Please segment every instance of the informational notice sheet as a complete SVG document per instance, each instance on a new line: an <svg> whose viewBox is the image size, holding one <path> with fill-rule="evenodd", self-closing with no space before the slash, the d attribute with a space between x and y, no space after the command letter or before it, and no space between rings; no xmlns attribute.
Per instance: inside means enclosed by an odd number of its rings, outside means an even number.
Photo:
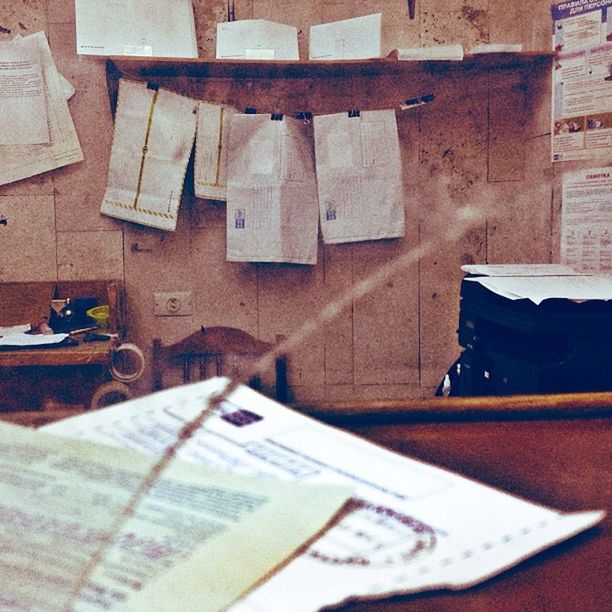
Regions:
<svg viewBox="0 0 612 612"><path fill-rule="evenodd" d="M0 568L0 607L4 610L87 611L116 609L141 610L222 611L321 530L350 496L351 488L260 480L173 461L136 506L133 515L121 524L116 520L155 461L142 453L47 434L39 431L0 424Z"/></svg>
<svg viewBox="0 0 612 612"><path fill-rule="evenodd" d="M312 142L308 130L309 126L302 121L290 117L265 114L234 114L231 123L228 158L227 213L227 261L316 264L317 254L318 208Z"/></svg>
<svg viewBox="0 0 612 612"><path fill-rule="evenodd" d="M363 111L355 116L351 113L315 116L314 121L316 163L321 226L324 243L338 243L387 238L403 236L405 232L405 219L401 161L395 110Z"/></svg>
<svg viewBox="0 0 612 612"><path fill-rule="evenodd" d="M217 30L216 57L222 59L283 60L298 60L299 56L297 36L297 27L260 19L252 19L218 23Z"/></svg>
<svg viewBox="0 0 612 612"><path fill-rule="evenodd" d="M267 480L344 484L356 488L346 513L295 559L231 609L235 612L272 610L311 611L355 597L372 597L442 588L464 589L499 573L530 556L599 522L605 513L597 511L562 513L515 497L422 462L403 457L287 409L243 386L228 397L178 454L183 460L258 477ZM172 443L181 427L200 412L207 397L225 384L220 378L180 387L46 426L47 432L97 441L159 455Z"/></svg>
<svg viewBox="0 0 612 612"><path fill-rule="evenodd" d="M231 118L237 111L231 107L200 101L198 105L198 119L195 149L194 187L196 197L223 201L227 201L227 153Z"/></svg>
<svg viewBox="0 0 612 612"><path fill-rule="evenodd" d="M596 272L612 274L612 166L588 169L563 174L561 229L561 261L583 272Z"/></svg>
<svg viewBox="0 0 612 612"><path fill-rule="evenodd" d="M14 144L21 145L49 143L49 135L44 82L39 48L34 40L25 40L20 36L8 42L0 42L0 145Z"/></svg>
<svg viewBox="0 0 612 612"><path fill-rule="evenodd" d="M191 0L117 0L100 2L100 0L75 0L75 6L77 53L87 55L113 55L197 58L198 53L193 9Z"/></svg>
<svg viewBox="0 0 612 612"><path fill-rule="evenodd" d="M310 26L309 55L309 60L343 60L381 58L381 34L382 12L370 15Z"/></svg>
<svg viewBox="0 0 612 612"><path fill-rule="evenodd" d="M107 186L100 212L116 218L171 231L175 231L185 174L195 136L197 121L197 101L163 89L151 89L144 83L120 79L114 134L109 165Z"/></svg>
<svg viewBox="0 0 612 612"><path fill-rule="evenodd" d="M579 2L561 2L552 6L553 28L553 45L556 53L553 70L552 135L552 161L559 161L591 159L612 154L612 0L584 0Z"/></svg>
<svg viewBox="0 0 612 612"><path fill-rule="evenodd" d="M27 36L14 39L13 43L26 50L41 63L44 85L45 105L44 119L46 123L48 137L46 141L36 144L4 144L0 156L0 185L13 182L83 160L83 155L66 99L61 79L56 67L45 33L41 31ZM25 86L20 77L15 79L13 85L18 88ZM6 90L0 85L0 100L4 109L4 101L2 97ZM37 90L36 77L33 75L32 94ZM37 126L39 117L31 116L33 126ZM35 127L34 131L38 133L39 129Z"/></svg>

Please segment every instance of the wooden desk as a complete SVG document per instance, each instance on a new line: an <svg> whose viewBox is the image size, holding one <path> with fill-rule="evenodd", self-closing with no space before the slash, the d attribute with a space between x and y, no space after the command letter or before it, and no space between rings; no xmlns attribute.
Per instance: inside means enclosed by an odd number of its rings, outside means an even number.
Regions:
<svg viewBox="0 0 612 612"><path fill-rule="evenodd" d="M347 429L401 453L435 464L533 501L561 510L609 509L612 480L610 465L610 420L602 418L429 423L411 424L399 419L382 423L371 415L359 422L354 419ZM345 611L450 612L464 611L503 612L547 611L552 612L602 611L612 609L610 582L611 520L609 516L598 526L548 550L480 585L458 592L440 591L352 604L338 608Z"/></svg>

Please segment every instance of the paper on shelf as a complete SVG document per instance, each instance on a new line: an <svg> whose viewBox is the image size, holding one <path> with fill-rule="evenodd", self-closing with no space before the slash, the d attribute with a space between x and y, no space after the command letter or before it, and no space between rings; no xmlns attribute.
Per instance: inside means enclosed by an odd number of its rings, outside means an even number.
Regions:
<svg viewBox="0 0 612 612"><path fill-rule="evenodd" d="M148 88L146 84L120 79L114 134L109 165L107 186L100 212L116 218L171 231L175 230L185 174L195 135L197 120L197 101L163 89L155 90Z"/></svg>
<svg viewBox="0 0 612 612"><path fill-rule="evenodd" d="M37 51L40 57L44 80L49 137L49 143L25 145L4 145L0 159L0 185L16 181L83 160L83 154L67 103L61 81L45 34L41 31L21 38L21 43Z"/></svg>
<svg viewBox="0 0 612 612"><path fill-rule="evenodd" d="M232 115L238 112L231 107L199 101L198 106L198 120L195 144L194 188L196 197L225 201L227 200L227 152L231 119Z"/></svg>
<svg viewBox="0 0 612 612"><path fill-rule="evenodd" d="M27 331L31 331L31 326L28 322L24 324L1 327L0 325L0 336L4 336L16 334L21 334Z"/></svg>
<svg viewBox="0 0 612 612"><path fill-rule="evenodd" d="M398 237L405 234L405 219L401 161L395 110L362 111L358 116L351 116L347 113L315 116L314 121L316 166L319 200L320 222L325 244Z"/></svg>
<svg viewBox="0 0 612 612"><path fill-rule="evenodd" d="M314 60L345 60L379 58L381 54L381 33L382 13L371 14L371 15L311 26L310 30L309 59Z"/></svg>
<svg viewBox="0 0 612 612"><path fill-rule="evenodd" d="M551 263L544 263L540 264L467 264L461 266L461 270L469 274L488 276L558 276L569 275L571 276L582 275L582 273L575 270L568 265Z"/></svg>
<svg viewBox="0 0 612 612"><path fill-rule="evenodd" d="M333 605L352 597L376 597L441 588L465 588L491 577L541 550L601 521L604 512L561 513L526 501L436 467L401 456L289 410L243 386L230 396L178 454L186 461L279 481L296 480L300 482L347 484L356 490L349 506L351 512L269 580L231 608L235 612L274 610L310 611ZM174 440L179 430L202 410L208 396L222 388L225 381L215 379L177 388L46 426L51 433L106 443L158 455Z"/></svg>
<svg viewBox="0 0 612 612"><path fill-rule="evenodd" d="M426 47L410 48L398 48L391 51L387 56L401 61L416 61L439 60L447 60L458 61L463 59L464 55L464 51L461 44L453 44L449 45L442 45Z"/></svg>
<svg viewBox="0 0 612 612"><path fill-rule="evenodd" d="M268 114L233 114L231 123L228 156L227 212L227 261L280 262L307 264L316 264L318 220L317 192L311 136L305 122L286 116L276 121Z"/></svg>
<svg viewBox="0 0 612 612"><path fill-rule="evenodd" d="M296 27L261 19L252 19L218 23L217 27L216 57L220 59L284 60L298 60L299 56Z"/></svg>
<svg viewBox="0 0 612 612"><path fill-rule="evenodd" d="M26 40L19 36L10 41L0 43L0 145L20 145L49 143L49 133L44 82L39 47L31 40Z"/></svg>
<svg viewBox="0 0 612 612"><path fill-rule="evenodd" d="M191 0L114 0L110 2L95 0L75 0L77 53L87 55L116 55L197 58L198 54L193 8Z"/></svg>
<svg viewBox="0 0 612 612"><path fill-rule="evenodd" d="M469 54L503 53L518 53L522 51L523 47L521 43L481 43L470 49Z"/></svg>
<svg viewBox="0 0 612 612"><path fill-rule="evenodd" d="M0 337L0 346L5 347L18 347L22 348L26 347L47 346L61 343L64 339L68 337L68 333L50 334L35 334L13 333Z"/></svg>

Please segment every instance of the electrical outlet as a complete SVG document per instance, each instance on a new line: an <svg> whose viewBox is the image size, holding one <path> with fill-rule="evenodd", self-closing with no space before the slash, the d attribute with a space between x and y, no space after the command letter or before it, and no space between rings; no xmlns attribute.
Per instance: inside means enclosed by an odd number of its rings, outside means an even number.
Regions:
<svg viewBox="0 0 612 612"><path fill-rule="evenodd" d="M193 310L192 301L192 291L172 291L170 292L154 292L154 314L157 316L187 316L192 315Z"/></svg>

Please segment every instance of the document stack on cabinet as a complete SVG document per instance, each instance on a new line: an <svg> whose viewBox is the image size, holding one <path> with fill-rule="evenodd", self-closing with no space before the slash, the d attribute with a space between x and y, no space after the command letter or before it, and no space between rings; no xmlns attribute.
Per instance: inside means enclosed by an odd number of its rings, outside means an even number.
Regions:
<svg viewBox="0 0 612 612"><path fill-rule="evenodd" d="M462 268L469 275L462 280L458 337L459 343L464 349L458 360L458 376L452 387L452 395L503 395L529 393L556 393L612 390L612 352L612 277L582 275L568 266L539 264L535 265L466 266Z"/></svg>
<svg viewBox="0 0 612 612"><path fill-rule="evenodd" d="M312 611L356 597L377 597L442 588L467 588L521 562L528 557L599 522L605 513L597 511L563 513L526 501L436 467L401 456L292 411L246 387L238 387L209 417L177 454L182 460L233 472L253 475L266 482L327 483L352 487L355 493L336 522L274 575L230 609L236 612L271 610ZM46 432L138 450L155 456L163 454L187 424L201 413L212 394L222 392L228 380L215 379L179 387L47 426ZM200 595L193 593L194 602L206 603L205 581ZM279 516L280 527L285 519Z"/></svg>

